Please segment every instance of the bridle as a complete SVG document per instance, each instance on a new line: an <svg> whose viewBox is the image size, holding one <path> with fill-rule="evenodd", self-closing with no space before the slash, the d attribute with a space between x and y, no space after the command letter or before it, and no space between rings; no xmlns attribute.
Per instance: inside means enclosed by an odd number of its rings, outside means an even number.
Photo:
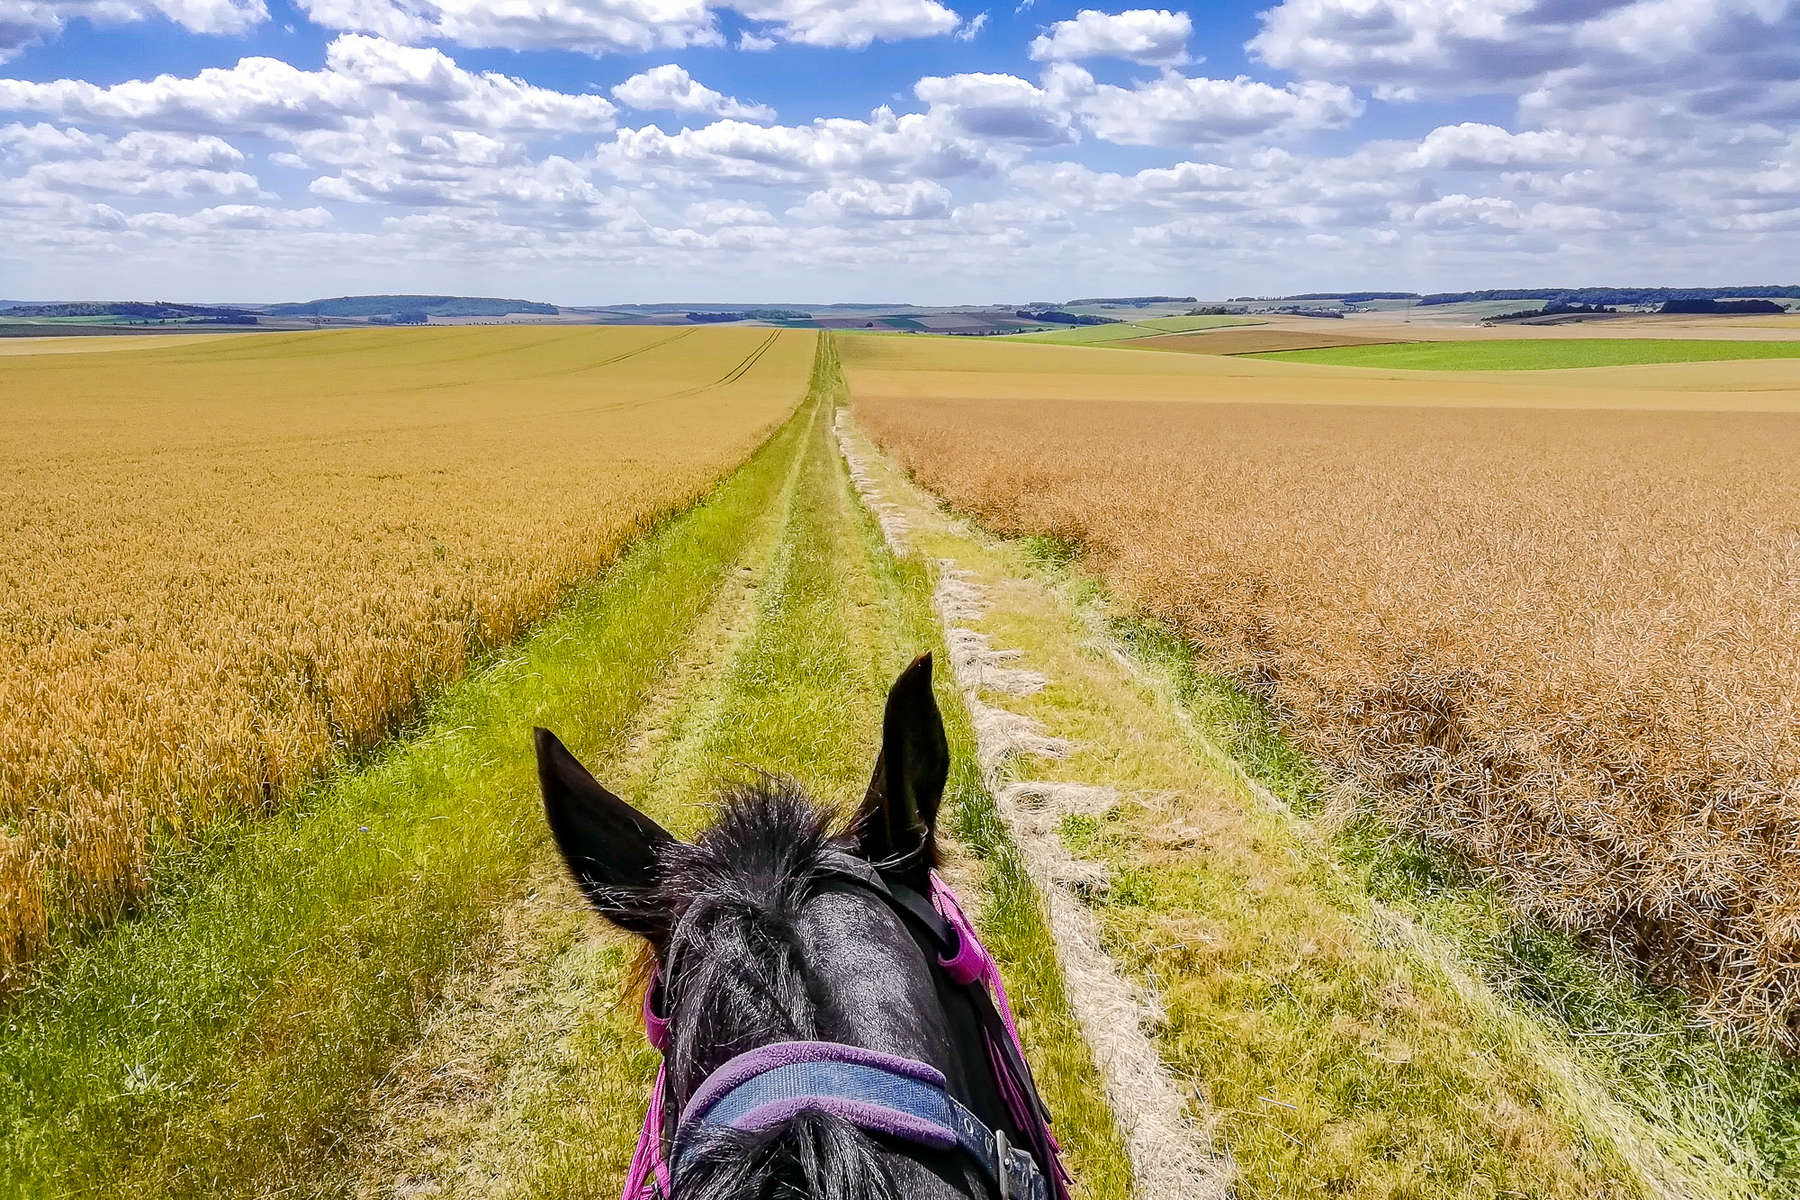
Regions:
<svg viewBox="0 0 1800 1200"><path fill-rule="evenodd" d="M998 1091L1016 1127L1026 1133L1026 1145L1013 1145L1003 1129L990 1127L953 1094L943 1073L926 1063L840 1043L809 1041L776 1042L738 1055L717 1068L698 1087L682 1113L668 1103L666 1066L659 1068L645 1122L625 1185L624 1200L655 1200L669 1195L673 1165L708 1133L723 1130L758 1132L782 1126L803 1111L829 1113L886 1142L961 1154L977 1167L1003 1200L1068 1200L1068 1177L1044 1106L1020 1046L1013 1014L996 965L946 884L932 871L929 897L861 860L845 856L826 869L830 884L867 891L888 906L932 953L938 972L972 1004ZM643 1012L647 1038L659 1051L666 1051L669 1030L660 1008L661 973L646 992Z"/></svg>

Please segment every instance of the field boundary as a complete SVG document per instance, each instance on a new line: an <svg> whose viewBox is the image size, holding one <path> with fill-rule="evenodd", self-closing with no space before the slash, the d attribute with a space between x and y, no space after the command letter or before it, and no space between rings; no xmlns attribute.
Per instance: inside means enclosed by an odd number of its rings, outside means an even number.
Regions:
<svg viewBox="0 0 1800 1200"><path fill-rule="evenodd" d="M1071 1004L1105 1081L1108 1099L1122 1122L1139 1196L1226 1197L1231 1194L1234 1173L1228 1152L1217 1142L1210 1121L1190 1119L1182 1095L1144 1030L1160 1022L1157 1005L1137 991L1105 950L1094 918L1070 892L1081 872L1056 836L1054 819L1026 821L1020 803L1028 798L1038 809L1073 810L1094 799L1082 790L1018 780L1015 776L1023 757L1063 758L1068 743L1045 736L1035 720L983 701L981 691L1034 691L1049 681L1029 669L1008 665L1023 656L1021 651L992 647L983 635L957 622L981 614L987 604L986 592L949 558L930 563L934 605L950 649L955 678L974 725L983 776L1001 819L1019 849L1045 903ZM905 538L910 526L886 500L870 474L842 409L836 423L838 445L858 492L895 555L917 555ZM1204 1111L1203 1101L1196 1093L1194 1106Z"/></svg>
<svg viewBox="0 0 1800 1200"><path fill-rule="evenodd" d="M1264 701L1226 678L1208 672L1198 650L1153 618L1130 614L1100 581L1074 570L1071 547L1055 547L1047 556L1027 547L1048 581L1071 599L1101 647L1168 702L1205 756L1241 781L1247 793L1286 819L1366 895L1381 929L1484 1003L1497 1004L1543 1032L1545 1055L1593 1123L1624 1143L1664 1195L1800 1197L1800 1175L1790 1176L1783 1165L1800 1159L1800 1066L1765 1048L1735 1044L1692 1016L1686 996L1648 982L1634 964L1611 961L1516 909L1490 871L1472 865L1356 804L1327 771L1291 742Z"/></svg>

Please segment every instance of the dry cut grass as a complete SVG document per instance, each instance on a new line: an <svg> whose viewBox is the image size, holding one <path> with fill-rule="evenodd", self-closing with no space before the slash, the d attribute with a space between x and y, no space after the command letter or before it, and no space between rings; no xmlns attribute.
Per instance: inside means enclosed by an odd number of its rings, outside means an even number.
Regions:
<svg viewBox="0 0 1800 1200"><path fill-rule="evenodd" d="M1033 381L960 346L953 361L918 347L846 347L859 419L929 488L1003 531L1049 533L1078 542L1107 579L1273 703L1293 731L1400 824L1494 869L1532 913L1637 957L1657 978L1685 985L1709 1019L1800 1050L1800 475L1800 417L1790 412L1630 411L1547 407L1546 382L1521 409L1397 405L1391 380L1372 385L1367 404L1342 376L1310 376L1326 405L1205 401L1213 383L1240 392L1246 379L1188 370L1189 358L1055 351L1056 400L1045 400ZM1119 378L1119 400L1086 398L1120 357L1173 361L1186 374ZM1707 402L1681 375L1688 409ZM1793 407L1794 384L1768 405ZM1290 393L1300 378L1270 375Z"/></svg>
<svg viewBox="0 0 1800 1200"><path fill-rule="evenodd" d="M16 982L62 928L112 914L144 892L153 848L230 813L273 807L335 757L368 747L472 655L505 642L554 605L569 583L604 566L637 528L692 496L747 453L804 394L813 335L752 330L502 328L247 336L126 353L13 357L0 364L0 722L0 985Z"/></svg>

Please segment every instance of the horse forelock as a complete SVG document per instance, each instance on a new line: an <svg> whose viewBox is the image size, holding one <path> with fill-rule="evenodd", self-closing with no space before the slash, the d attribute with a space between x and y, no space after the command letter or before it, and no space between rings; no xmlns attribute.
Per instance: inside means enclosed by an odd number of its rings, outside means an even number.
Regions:
<svg viewBox="0 0 1800 1200"><path fill-rule="evenodd" d="M776 1041L815 1040L820 1036L820 994L831 989L820 980L832 964L806 961L801 914L853 854L853 841L832 812L789 779L768 778L722 792L713 824L694 841L669 847L661 864L660 898L674 917L674 931L661 959L671 1040L666 1052L672 1097L682 1103L708 1074L736 1055ZM676 1191L681 1198L814 1196L829 1200L885 1200L898 1194L883 1157L864 1132L825 1114L803 1114L803 1118L758 1135L721 1131L685 1153ZM911 935L895 922L896 949L912 951Z"/></svg>
<svg viewBox="0 0 1800 1200"><path fill-rule="evenodd" d="M812 1038L816 1013L797 936L800 912L845 847L833 833L834 816L789 779L767 779L729 789L721 797L715 822L693 842L670 848L663 866L662 899L677 919L664 959L672 1021L672 1058L678 1090L685 1092L711 1070L739 1052L770 1041Z"/></svg>

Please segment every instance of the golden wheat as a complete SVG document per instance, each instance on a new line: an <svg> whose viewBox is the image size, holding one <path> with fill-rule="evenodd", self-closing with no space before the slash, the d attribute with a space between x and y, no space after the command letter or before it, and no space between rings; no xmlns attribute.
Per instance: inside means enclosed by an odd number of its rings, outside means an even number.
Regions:
<svg viewBox="0 0 1800 1200"><path fill-rule="evenodd" d="M813 336L757 330L502 328L247 336L134 352L8 357L0 367L0 944L0 984L16 978L64 924L104 917L143 892L152 845L230 812L272 806L336 756L370 745L434 687L550 609L570 583L604 566L640 524L692 496L750 450L805 392Z"/></svg>
<svg viewBox="0 0 1800 1200"><path fill-rule="evenodd" d="M1177 627L1222 668L1269 699L1294 733L1402 825L1491 868L1536 916L1633 954L1660 979L1685 984L1710 1019L1800 1049L1800 473L1800 369L1793 364L1714 364L1714 389L1694 370L1627 368L1464 378L1236 362L1107 350L1065 351L1034 363L1024 349L856 339L845 349L859 419L928 487L1001 530L1067 536L1127 596ZM1527 407L1501 406L1510 387Z"/></svg>

